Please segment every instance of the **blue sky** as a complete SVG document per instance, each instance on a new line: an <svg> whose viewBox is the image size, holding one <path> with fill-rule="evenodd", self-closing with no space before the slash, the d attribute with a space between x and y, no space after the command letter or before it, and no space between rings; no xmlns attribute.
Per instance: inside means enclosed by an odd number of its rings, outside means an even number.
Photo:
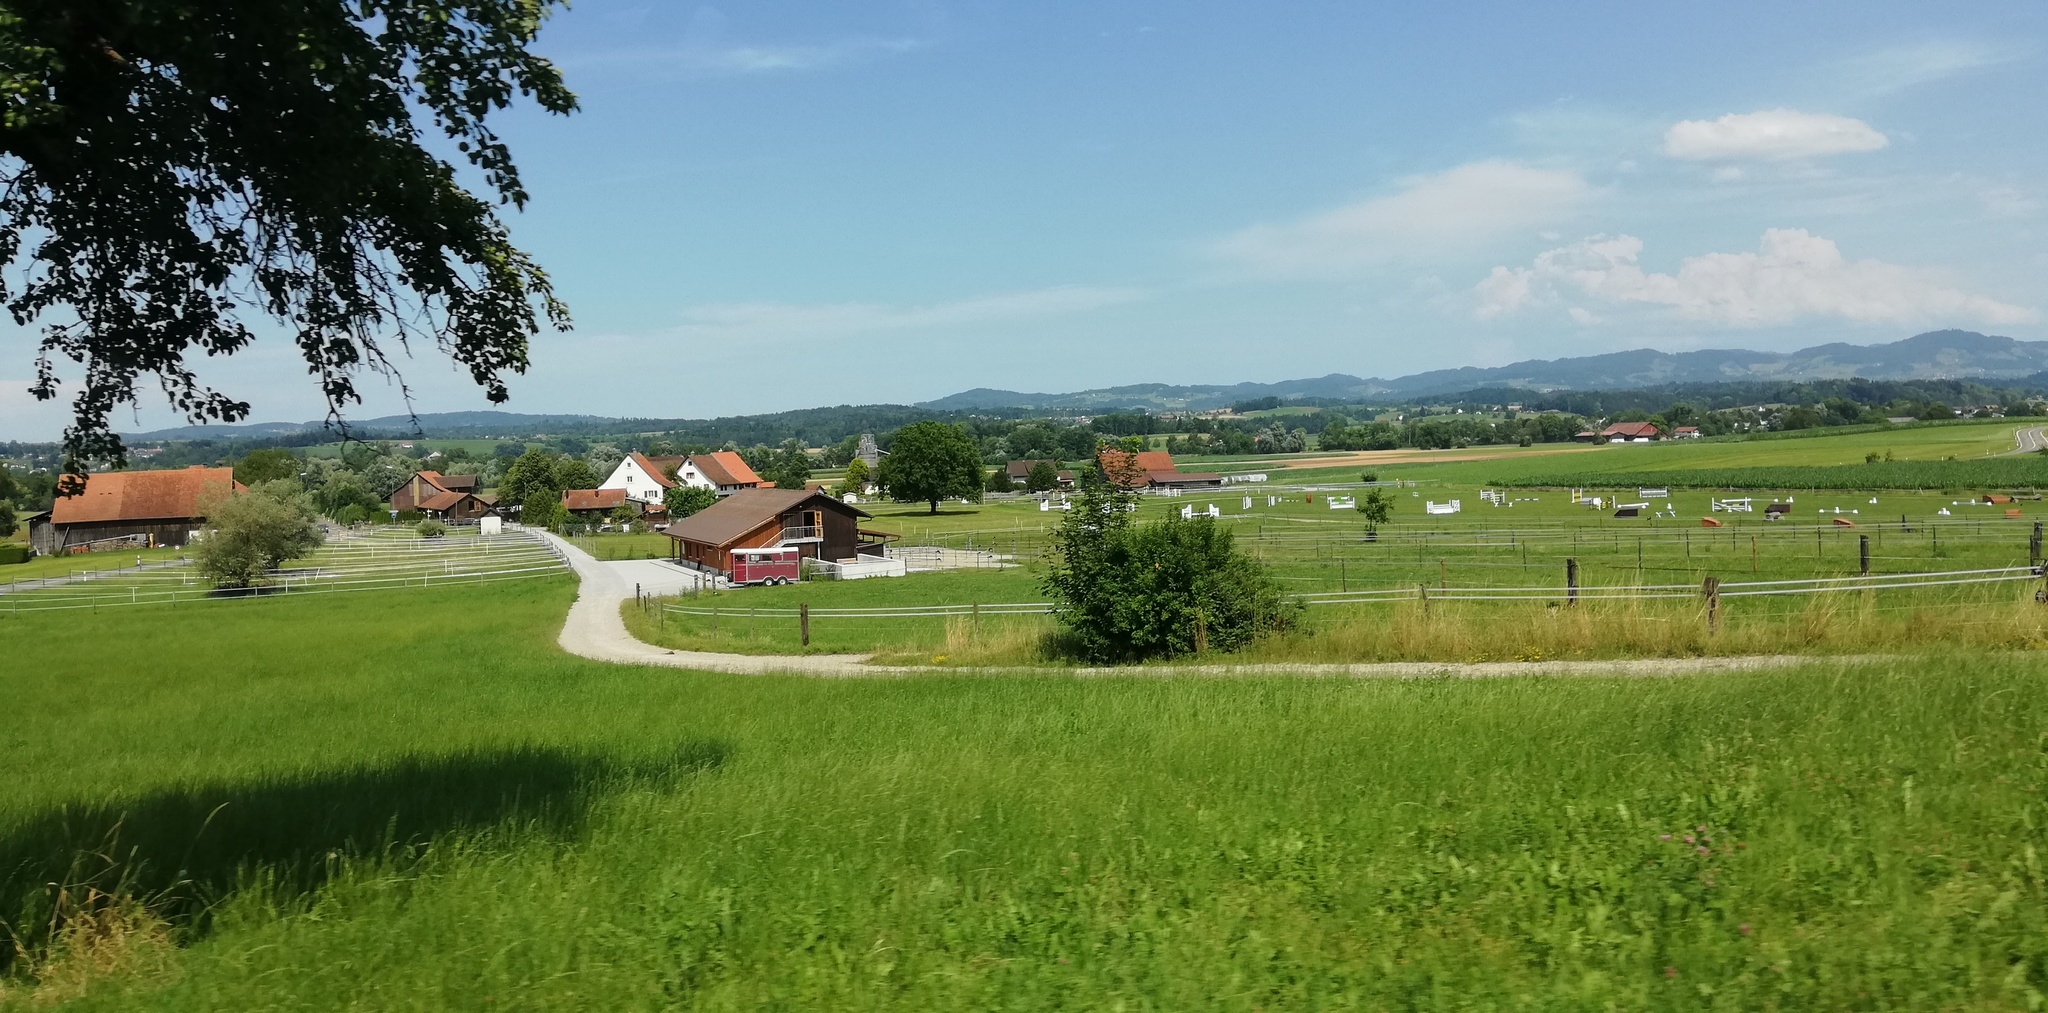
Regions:
<svg viewBox="0 0 2048 1013"><path fill-rule="evenodd" d="M1054 391L1125 383L1266 381L1336 372L1378 376L1633 348L1796 347L1828 341L1881 342L1944 326L2047 339L2048 9L2039 3L1659 4L763 3L719 7L581 0L545 30L540 48L562 64L584 110L566 119L523 110L502 121L534 194L514 233L552 272L577 321L573 334L543 336L509 410L692 417L842 403L924 400L975 386ZM288 343L276 339L202 374L255 403L257 419L313 419L320 403ZM0 332L0 438L54 438L63 411L24 401L34 344L24 332ZM405 367L423 412L485 406L440 360L422 354ZM372 379L365 417L398 409L398 398ZM148 400L123 426L175 421Z"/></svg>

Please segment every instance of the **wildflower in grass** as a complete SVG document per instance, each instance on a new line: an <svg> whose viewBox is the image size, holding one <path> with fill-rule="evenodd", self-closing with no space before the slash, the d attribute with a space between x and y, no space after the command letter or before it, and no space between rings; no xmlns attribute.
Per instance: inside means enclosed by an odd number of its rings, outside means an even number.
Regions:
<svg viewBox="0 0 2048 1013"><path fill-rule="evenodd" d="M1678 972L1676 968L1672 966L1667 966L1664 970L1665 977L1668 979L1674 979L1678 976Z"/></svg>
<svg viewBox="0 0 2048 1013"><path fill-rule="evenodd" d="M1751 935L1752 931L1751 925L1748 923L1743 923L1738 926L1738 930L1744 937Z"/></svg>
<svg viewBox="0 0 2048 1013"><path fill-rule="evenodd" d="M1705 855L1709 853L1709 849L1705 846L1698 846L1696 849L1697 853L1701 855Z"/></svg>
<svg viewBox="0 0 2048 1013"><path fill-rule="evenodd" d="M1671 834L1665 833L1658 836L1658 840L1667 842L1673 839Z"/></svg>

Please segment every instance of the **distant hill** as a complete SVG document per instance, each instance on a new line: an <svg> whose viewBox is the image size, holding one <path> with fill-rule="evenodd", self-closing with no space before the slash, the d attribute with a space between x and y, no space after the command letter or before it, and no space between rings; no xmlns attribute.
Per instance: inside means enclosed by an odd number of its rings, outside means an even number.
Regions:
<svg viewBox="0 0 2048 1013"><path fill-rule="evenodd" d="M493 411L425 413L416 417L398 415L348 421L349 429L361 438L421 436L450 437L556 432L562 428L614 423L618 420L596 416L527 414ZM199 425L121 435L129 445L168 440L231 439L283 437L324 428L323 420L295 423L285 422Z"/></svg>
<svg viewBox="0 0 2048 1013"><path fill-rule="evenodd" d="M1058 394L1017 392L979 388L921 404L933 410L980 411L1007 409L1088 412L1139 410L1209 410L1256 398L1362 400L1424 397L1491 386L1542 391L1632 389L1674 384L1769 381L1791 382L1858 377L1874 380L2020 378L2048 371L2048 342L2030 342L1960 330L1942 330L1879 345L1825 344L1786 353L1723 349L1668 353L1645 349L1554 360L1530 360L1494 368L1466 367L1430 371L1388 380L1338 374L1266 384L1188 385L1142 384Z"/></svg>

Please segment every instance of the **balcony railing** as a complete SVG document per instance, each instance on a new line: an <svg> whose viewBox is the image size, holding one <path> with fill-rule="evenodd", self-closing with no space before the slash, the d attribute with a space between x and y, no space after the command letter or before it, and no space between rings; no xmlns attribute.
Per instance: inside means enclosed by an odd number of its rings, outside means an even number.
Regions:
<svg viewBox="0 0 2048 1013"><path fill-rule="evenodd" d="M803 541L821 541L823 536L822 526L810 525L783 527L780 541L785 544Z"/></svg>

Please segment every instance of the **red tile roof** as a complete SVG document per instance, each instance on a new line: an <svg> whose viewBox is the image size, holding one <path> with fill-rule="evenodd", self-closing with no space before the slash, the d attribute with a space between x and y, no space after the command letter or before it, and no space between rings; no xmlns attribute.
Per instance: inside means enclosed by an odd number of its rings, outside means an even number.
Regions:
<svg viewBox="0 0 2048 1013"><path fill-rule="evenodd" d="M565 490L562 494L562 506L568 511L605 510L613 509L625 503L625 489L594 489L592 490Z"/></svg>
<svg viewBox="0 0 2048 1013"><path fill-rule="evenodd" d="M680 457L652 458L634 451L630 456L640 468L646 472L659 484L664 488L675 488L675 483L666 474L672 468L678 468L685 459Z"/></svg>
<svg viewBox="0 0 2048 1013"><path fill-rule="evenodd" d="M1124 451L1104 446L1098 456L1098 462L1105 476L1118 472L1128 473L1127 487L1136 488L1165 479L1170 481L1178 472L1170 454L1162 451L1142 451L1134 456Z"/></svg>
<svg viewBox="0 0 2048 1013"><path fill-rule="evenodd" d="M85 477L85 489L80 495L56 498L52 513L52 524L62 524L175 519L196 519L202 517L200 502L207 494L225 491L244 492L247 488L234 481L231 468L194 466L179 470L99 473Z"/></svg>
<svg viewBox="0 0 2048 1013"><path fill-rule="evenodd" d="M1613 423L1600 434L1604 437L1620 436L1625 438L1654 437L1661 434L1654 424L1647 422Z"/></svg>
<svg viewBox="0 0 2048 1013"><path fill-rule="evenodd" d="M706 454L694 455L689 459L710 481L719 486L748 485L760 485L762 480L737 452L721 451Z"/></svg>

